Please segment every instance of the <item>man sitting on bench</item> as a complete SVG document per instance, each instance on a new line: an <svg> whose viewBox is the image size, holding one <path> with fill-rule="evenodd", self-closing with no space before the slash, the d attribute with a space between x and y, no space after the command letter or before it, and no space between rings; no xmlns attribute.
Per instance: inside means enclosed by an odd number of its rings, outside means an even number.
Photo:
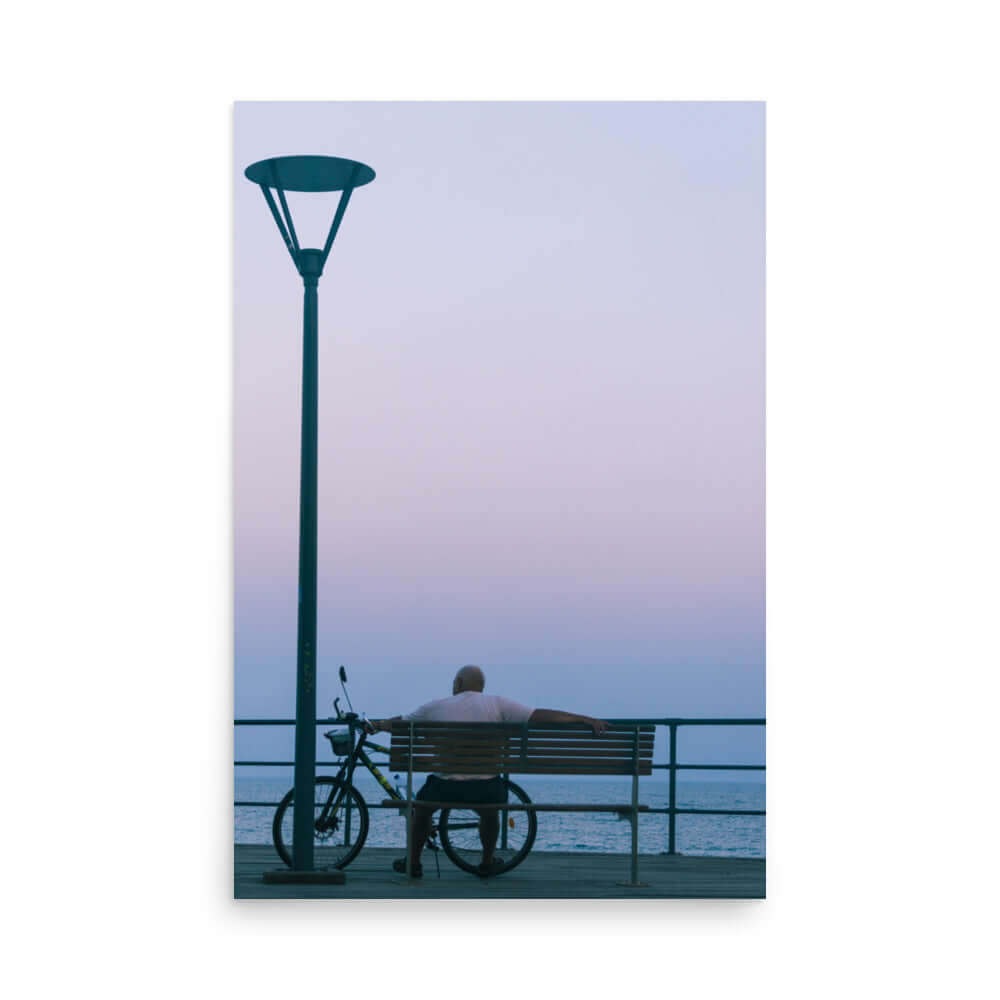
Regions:
<svg viewBox="0 0 1000 1000"><path fill-rule="evenodd" d="M476 665L465 665L455 674L452 697L428 702L408 714L384 720L369 720L373 731L388 731L395 721L478 722L496 723L555 722L580 722L591 726L596 735L601 735L609 725L601 720L569 712L539 708L533 709L501 696L484 694L485 678L482 670ZM479 815L479 834L484 854L476 872L481 877L495 876L502 868L502 861L493 857L500 830L498 809L476 808L476 803L493 803L506 801L506 789L499 775L489 778L452 774L443 775L431 774L416 796L415 801L467 802ZM415 805L412 832L411 876L422 877L421 854L430 832L434 810ZM406 873L406 857L393 861L393 870Z"/></svg>

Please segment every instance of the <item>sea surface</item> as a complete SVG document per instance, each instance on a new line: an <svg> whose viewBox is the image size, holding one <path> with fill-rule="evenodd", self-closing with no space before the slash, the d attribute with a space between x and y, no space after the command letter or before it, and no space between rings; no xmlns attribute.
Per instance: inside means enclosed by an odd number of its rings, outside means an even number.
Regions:
<svg viewBox="0 0 1000 1000"><path fill-rule="evenodd" d="M726 816L680 815L676 817L676 849L683 855L765 857L765 816ZM538 813L538 834L532 851L590 851L626 854L631 850L631 823L612 814L562 813ZM515 776L515 780L534 802L559 802L629 803L631 796L631 779L625 778ZM677 808L765 809L765 784L760 781L723 781L677 782ZM235 808L235 841L242 844L272 843L271 827L276 805ZM236 777L235 799L277 803L292 785L291 775L280 777ZM396 810L371 809L367 846L394 847L405 844L405 823ZM657 853L668 850L667 815L639 815L639 853ZM656 776L640 779L639 802L654 808L666 807L669 788L665 771ZM388 796L366 770L355 774L355 783L368 803L379 803ZM398 786L405 792L405 778ZM385 776L395 785L391 773Z"/></svg>

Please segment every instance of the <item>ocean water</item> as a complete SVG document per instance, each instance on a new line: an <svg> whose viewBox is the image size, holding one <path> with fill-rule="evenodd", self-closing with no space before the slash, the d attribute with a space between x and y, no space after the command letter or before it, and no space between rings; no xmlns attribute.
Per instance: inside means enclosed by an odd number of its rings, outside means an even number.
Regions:
<svg viewBox="0 0 1000 1000"><path fill-rule="evenodd" d="M765 857L765 816L691 816L679 815L676 819L676 847L685 855ZM631 850L631 824L613 814L563 813L538 813L538 834L532 851L590 851L628 854ZM628 803L631 798L631 778L515 776L514 780L534 802L561 802ZM677 782L677 804L678 808L765 809L765 784L759 781ZM272 843L271 826L275 811L275 806L235 808L235 842L251 844ZM277 803L292 785L291 774L280 777L236 777L235 799ZM367 846L394 847L405 845L405 822L395 810L371 809ZM639 815L639 853L658 853L668 848L667 815ZM639 801L655 809L668 805L668 774L664 771L640 780ZM355 783L368 803L379 803L388 796L366 770L355 773ZM399 786L405 791L405 775Z"/></svg>

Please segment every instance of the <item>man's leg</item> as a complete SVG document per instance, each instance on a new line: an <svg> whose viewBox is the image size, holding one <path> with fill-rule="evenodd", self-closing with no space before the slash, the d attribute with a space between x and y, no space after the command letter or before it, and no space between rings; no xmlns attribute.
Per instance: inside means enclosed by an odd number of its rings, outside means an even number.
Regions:
<svg viewBox="0 0 1000 1000"><path fill-rule="evenodd" d="M487 866L492 861L500 831L499 810L495 809L476 809L479 819L479 835L483 850L482 863Z"/></svg>
<svg viewBox="0 0 1000 1000"><path fill-rule="evenodd" d="M419 863L422 851L429 836L433 817L433 810L415 803L412 830L412 837L411 866L414 870Z"/></svg>
<svg viewBox="0 0 1000 1000"><path fill-rule="evenodd" d="M430 775L422 787L415 796L413 818L411 832L411 851L410 862L411 870L416 871L419 864L422 851L430 834L434 810L422 805L421 800L430 801L441 798L440 791L440 780L434 775Z"/></svg>

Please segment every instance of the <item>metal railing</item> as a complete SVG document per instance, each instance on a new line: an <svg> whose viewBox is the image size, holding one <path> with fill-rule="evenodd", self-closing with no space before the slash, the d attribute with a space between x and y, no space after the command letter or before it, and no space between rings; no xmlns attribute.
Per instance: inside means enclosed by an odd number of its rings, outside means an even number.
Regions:
<svg viewBox="0 0 1000 1000"><path fill-rule="evenodd" d="M668 770L668 803L666 807L644 809L643 814L660 814L668 816L668 854L676 854L676 816L681 815L704 815L765 816L766 810L750 810L681 808L677 806L676 777L678 771L766 771L766 764L678 763L677 758L677 732L680 727L719 727L766 726L766 719L746 718L739 719L695 718L617 718L606 720L615 725L653 725L666 727L667 733L667 759L665 763L652 763L653 770ZM295 726L295 719L235 719L234 726ZM234 766L281 767L294 767L294 761L254 760L234 760ZM234 807L277 807L279 802L235 800ZM351 725L352 731L360 724L335 718L317 719L316 725ZM338 768L342 765L336 758L328 761L317 760L316 766ZM378 808L393 809L398 807L379 803L368 803L368 809Z"/></svg>

